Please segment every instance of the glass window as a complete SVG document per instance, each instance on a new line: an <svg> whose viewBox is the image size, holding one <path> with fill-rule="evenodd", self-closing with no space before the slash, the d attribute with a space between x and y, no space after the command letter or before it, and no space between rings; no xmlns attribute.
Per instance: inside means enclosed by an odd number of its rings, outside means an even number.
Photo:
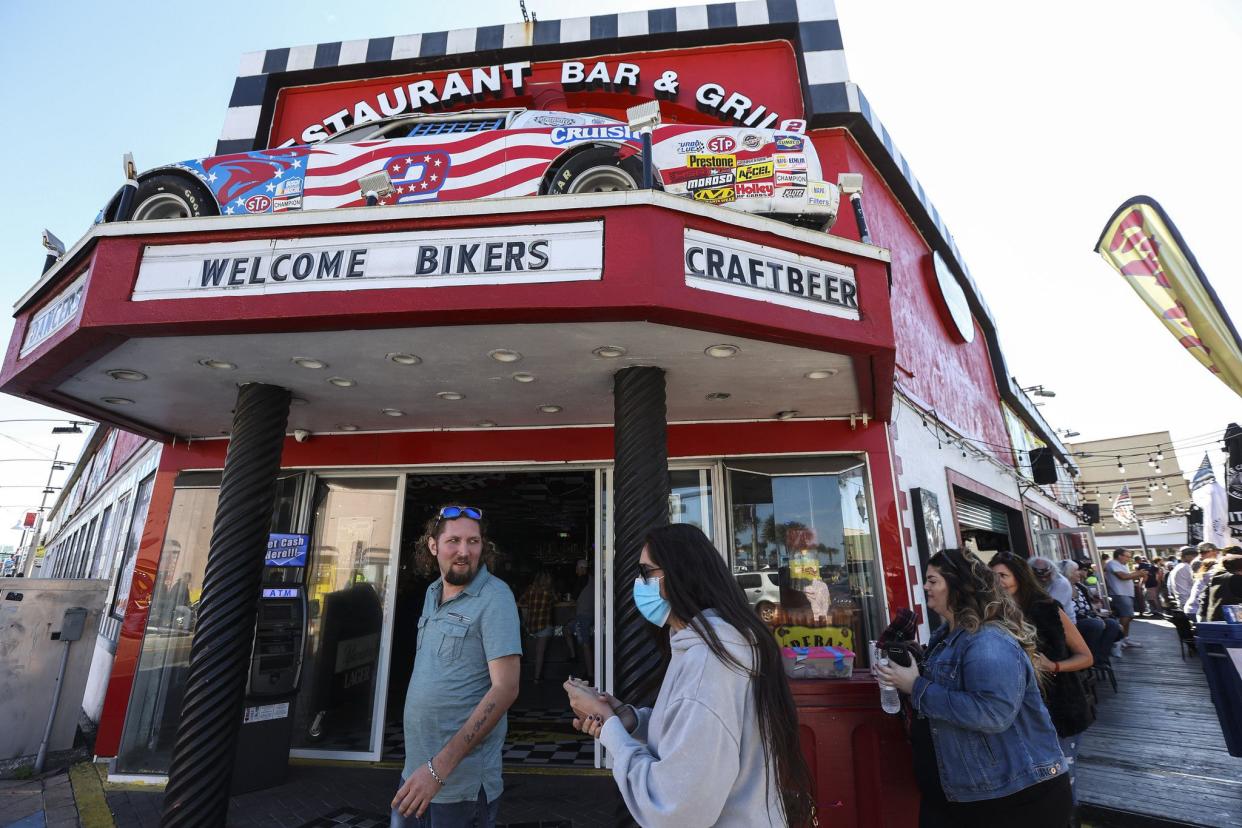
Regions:
<svg viewBox="0 0 1242 828"><path fill-rule="evenodd" d="M709 539L713 537L711 506L712 494L710 469L673 469L669 474L670 489L669 504L669 518L671 523L689 523L701 529Z"/></svg>
<svg viewBox="0 0 1242 828"><path fill-rule="evenodd" d="M381 640L390 580L391 547L397 503L397 477L341 477L320 479L316 486L307 590L309 611L307 644L299 693L295 708L293 747L338 752L371 752L374 714L381 660Z"/></svg>
<svg viewBox="0 0 1242 828"><path fill-rule="evenodd" d="M158 571L152 593L141 655L124 727L117 763L118 770L127 773L166 773L170 764L189 666L190 653L219 496L218 483L219 477L204 479L182 475L175 488ZM280 480L271 531L290 532L292 507L287 500L296 489L297 475ZM133 541L135 524L140 535L151 493L140 488L130 534ZM132 565L127 542L126 557L132 578Z"/></svg>
<svg viewBox="0 0 1242 828"><path fill-rule="evenodd" d="M92 564L89 577L93 579L107 576L108 571L107 566L110 562L110 550L113 506L109 505L104 510L100 519L99 529L92 558Z"/></svg>
<svg viewBox="0 0 1242 828"><path fill-rule="evenodd" d="M81 578L86 578L93 563L93 555L95 546L98 518L94 518L90 522L84 536L79 556L79 561L75 571L74 577Z"/></svg>
<svg viewBox="0 0 1242 828"><path fill-rule="evenodd" d="M154 471L139 484L125 542L121 564L117 574L117 579L111 611L116 618L123 619L125 613L137 555L151 497L155 476Z"/></svg>
<svg viewBox="0 0 1242 828"><path fill-rule="evenodd" d="M777 460L764 464L729 464L729 485L732 513L733 570L752 607L770 627L781 646L842 646L855 652L857 666L868 666L867 645L883 628L879 581L864 464L858 459L825 458L816 474L816 458L793 461L783 468Z"/></svg>

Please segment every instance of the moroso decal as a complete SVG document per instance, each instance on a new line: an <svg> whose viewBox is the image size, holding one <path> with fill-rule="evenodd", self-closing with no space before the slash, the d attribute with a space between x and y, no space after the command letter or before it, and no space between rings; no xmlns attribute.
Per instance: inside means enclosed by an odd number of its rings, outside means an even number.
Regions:
<svg viewBox="0 0 1242 828"><path fill-rule="evenodd" d="M760 179L771 178L774 172L774 164L770 161L757 164L753 164L737 168L736 172L738 181L752 181Z"/></svg>
<svg viewBox="0 0 1242 828"><path fill-rule="evenodd" d="M736 197L735 192L733 187L723 187L719 188L701 189L693 193L694 200L715 204L721 204L735 201Z"/></svg>
<svg viewBox="0 0 1242 828"><path fill-rule="evenodd" d="M714 174L709 176L688 181L686 185L690 190L694 190L715 188L730 185L734 183L734 175L732 170Z"/></svg>
<svg viewBox="0 0 1242 828"><path fill-rule="evenodd" d="M587 140L638 140L638 136L630 131L629 127L624 125L596 125L596 126L556 127L550 132L550 138L553 144L558 145Z"/></svg>
<svg viewBox="0 0 1242 828"><path fill-rule="evenodd" d="M736 157L733 155L702 155L694 154L687 157L687 166L693 168L709 168L713 167L722 168L733 168L736 164Z"/></svg>
<svg viewBox="0 0 1242 828"><path fill-rule="evenodd" d="M803 138L796 136L779 135L775 139L775 147L778 152L802 152L804 148L804 142Z"/></svg>
<svg viewBox="0 0 1242 828"><path fill-rule="evenodd" d="M737 145L736 141L730 136L726 135L717 135L710 138L706 143L708 150L713 153L727 153L733 151Z"/></svg>
<svg viewBox="0 0 1242 828"><path fill-rule="evenodd" d="M738 198L749 197L755 198L760 197L772 197L775 192L775 187L773 183L769 181L759 182L748 182L738 181L735 186L735 193Z"/></svg>

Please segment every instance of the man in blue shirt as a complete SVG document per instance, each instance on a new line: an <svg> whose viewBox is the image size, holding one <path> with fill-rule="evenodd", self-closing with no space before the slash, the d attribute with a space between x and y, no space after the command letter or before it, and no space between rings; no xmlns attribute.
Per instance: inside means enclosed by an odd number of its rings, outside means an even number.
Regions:
<svg viewBox="0 0 1242 828"><path fill-rule="evenodd" d="M507 726L506 713L518 695L521 647L519 614L511 590L481 563L486 542L481 511L473 507L452 505L443 507L428 524L416 554L426 555L441 577L429 587L418 626L417 651L404 710L405 762L402 784L393 801L392 825L413 828L493 828L502 791L501 758Z"/></svg>

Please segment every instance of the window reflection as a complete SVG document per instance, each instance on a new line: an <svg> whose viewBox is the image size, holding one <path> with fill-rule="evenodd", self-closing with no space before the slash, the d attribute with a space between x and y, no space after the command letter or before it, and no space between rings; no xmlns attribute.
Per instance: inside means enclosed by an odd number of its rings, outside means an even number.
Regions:
<svg viewBox="0 0 1242 828"><path fill-rule="evenodd" d="M854 461L851 468L817 474L804 460L795 474L729 469L732 512L734 575L758 615L770 626L782 646L841 646L856 652L858 666L867 666L867 641L874 638L880 629L881 607L875 589L877 578L865 474L862 464ZM844 465L834 460L827 468Z"/></svg>
<svg viewBox="0 0 1242 828"><path fill-rule="evenodd" d="M317 484L307 588L309 615L308 642L295 710L294 747L341 752L366 752L372 750L372 730L386 597L390 584L391 543L395 516L397 477L349 478L320 479Z"/></svg>

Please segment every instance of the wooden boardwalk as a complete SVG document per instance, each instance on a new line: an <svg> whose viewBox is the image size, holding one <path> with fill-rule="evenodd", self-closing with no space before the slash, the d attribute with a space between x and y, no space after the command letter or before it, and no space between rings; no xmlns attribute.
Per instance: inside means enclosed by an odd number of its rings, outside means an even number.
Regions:
<svg viewBox="0 0 1242 828"><path fill-rule="evenodd" d="M1183 825L1242 828L1242 759L1229 756L1198 656L1181 659L1176 633L1170 623L1136 618L1130 632L1144 647L1126 650L1122 658L1112 660L1119 684L1116 695L1106 683L1099 688L1100 702L1097 721L1082 737L1076 780L1081 804L1129 814L1108 820L1088 819L1093 824L1140 825Z"/></svg>

